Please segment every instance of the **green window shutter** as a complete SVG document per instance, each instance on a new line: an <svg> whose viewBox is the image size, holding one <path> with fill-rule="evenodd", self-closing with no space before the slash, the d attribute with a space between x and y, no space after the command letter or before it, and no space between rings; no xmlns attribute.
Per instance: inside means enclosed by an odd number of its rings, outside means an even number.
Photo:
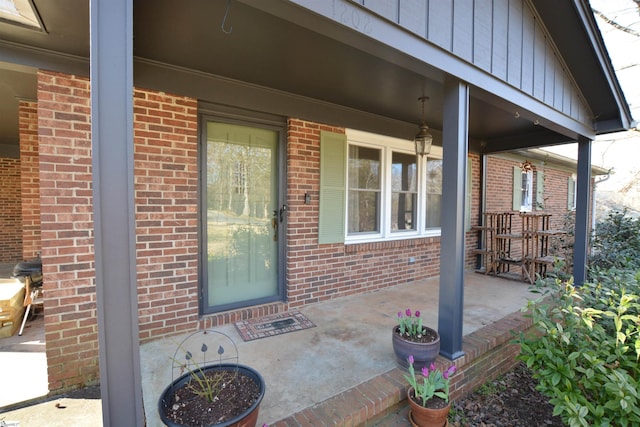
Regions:
<svg viewBox="0 0 640 427"><path fill-rule="evenodd" d="M522 169L514 165L513 170L513 203L512 207L514 211L519 211L522 206Z"/></svg>
<svg viewBox="0 0 640 427"><path fill-rule="evenodd" d="M568 179L568 210L572 210L575 209L574 198L575 200L575 183L574 178L570 176Z"/></svg>
<svg viewBox="0 0 640 427"><path fill-rule="evenodd" d="M344 242L345 234L346 172L347 150L346 135L322 131L320 138L320 188L318 244L340 243Z"/></svg>
<svg viewBox="0 0 640 427"><path fill-rule="evenodd" d="M544 201L544 171L536 171L536 210L545 210Z"/></svg>

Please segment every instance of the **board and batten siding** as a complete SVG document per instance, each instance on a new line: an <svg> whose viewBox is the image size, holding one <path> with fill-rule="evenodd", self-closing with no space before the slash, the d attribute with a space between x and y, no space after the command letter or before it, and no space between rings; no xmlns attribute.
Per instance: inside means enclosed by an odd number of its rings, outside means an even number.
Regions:
<svg viewBox="0 0 640 427"><path fill-rule="evenodd" d="M577 88L554 44L528 0L353 0L358 4L370 11L422 37L430 42L519 89L549 106L582 123L589 123L592 115Z"/></svg>

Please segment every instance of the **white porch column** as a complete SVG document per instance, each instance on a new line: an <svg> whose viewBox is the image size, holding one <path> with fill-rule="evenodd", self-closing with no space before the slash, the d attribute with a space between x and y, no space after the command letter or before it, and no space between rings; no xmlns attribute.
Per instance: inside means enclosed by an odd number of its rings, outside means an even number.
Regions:
<svg viewBox="0 0 640 427"><path fill-rule="evenodd" d="M144 426L144 421L140 367L136 280L133 168L133 59L132 55L133 17L133 0L90 0L90 41L93 191L97 306L103 426Z"/></svg>
<svg viewBox="0 0 640 427"><path fill-rule="evenodd" d="M465 213L465 193L468 145L469 87L463 82L450 78L445 82L444 93L443 126L443 154L442 223L438 328L441 339L441 355L453 360L465 355L462 350L463 326L464 259L465 237L464 223Z"/></svg>

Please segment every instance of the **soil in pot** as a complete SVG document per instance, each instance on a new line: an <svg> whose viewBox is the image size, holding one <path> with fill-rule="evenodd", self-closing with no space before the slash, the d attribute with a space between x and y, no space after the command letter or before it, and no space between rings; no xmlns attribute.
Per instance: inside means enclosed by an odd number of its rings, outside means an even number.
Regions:
<svg viewBox="0 0 640 427"><path fill-rule="evenodd" d="M194 380L186 386L178 388L174 391L174 399L172 404L166 408L166 417L177 424L195 427L201 427L219 424L238 416L251 407L260 395L260 387L252 378L240 372L226 371L209 371L204 374L210 376L222 376L221 387L215 400L210 403L205 397L197 394L197 385Z"/></svg>
<svg viewBox="0 0 640 427"><path fill-rule="evenodd" d="M445 400L437 396L433 396L432 398L426 401L426 405L424 407L431 409L442 409L448 406L450 404ZM422 400L416 397L412 391L409 395L410 399L416 404L422 406Z"/></svg>
<svg viewBox="0 0 640 427"><path fill-rule="evenodd" d="M423 327L422 333L418 336L414 337L410 336L407 334L401 335L399 326L395 326L394 333L401 337L402 339L413 342L418 343L430 343L436 341L439 337L436 331L432 329L427 327Z"/></svg>

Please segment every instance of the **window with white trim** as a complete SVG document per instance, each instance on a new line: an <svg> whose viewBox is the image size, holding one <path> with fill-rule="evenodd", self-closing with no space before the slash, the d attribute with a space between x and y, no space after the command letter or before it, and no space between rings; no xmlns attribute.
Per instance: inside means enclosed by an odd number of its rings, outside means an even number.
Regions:
<svg viewBox="0 0 640 427"><path fill-rule="evenodd" d="M347 168L347 210L346 214L347 232L346 241L350 242L393 239L439 235L442 189L442 172L441 147L432 147L433 153L423 158L416 156L413 145L410 141L357 131L347 130L348 153Z"/></svg>
<svg viewBox="0 0 640 427"><path fill-rule="evenodd" d="M526 212L530 212L532 209L532 202L533 180L533 172L523 170L522 173L521 201L521 206L520 211Z"/></svg>
<svg viewBox="0 0 640 427"><path fill-rule="evenodd" d="M517 166L514 166L513 171L513 210L524 212L529 212L532 210L533 176L533 171L530 169L523 169Z"/></svg>
<svg viewBox="0 0 640 427"><path fill-rule="evenodd" d="M576 174L572 174L568 179L568 210L572 211L576 209L577 184Z"/></svg>
<svg viewBox="0 0 640 427"><path fill-rule="evenodd" d="M381 166L382 150L374 148L353 145L349 145L348 170L348 225L347 229L349 234L364 233L378 233L380 229L381 176Z"/></svg>
<svg viewBox="0 0 640 427"><path fill-rule="evenodd" d="M442 159L432 158L427 158L425 183L426 185L426 229L439 229L441 226L442 188L442 178L443 174Z"/></svg>

